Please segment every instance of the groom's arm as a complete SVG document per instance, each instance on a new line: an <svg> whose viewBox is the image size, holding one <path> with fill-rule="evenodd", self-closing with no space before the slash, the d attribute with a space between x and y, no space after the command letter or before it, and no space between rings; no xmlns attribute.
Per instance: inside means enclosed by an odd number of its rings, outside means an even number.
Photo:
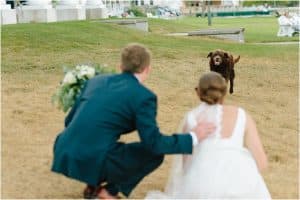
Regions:
<svg viewBox="0 0 300 200"><path fill-rule="evenodd" d="M157 104L157 97L153 94L149 93L143 96L138 103L136 107L136 125L141 141L145 146L147 148L151 151L158 154L191 154L193 145L193 137L189 134L175 134L168 136L161 134L158 127L156 122Z"/></svg>

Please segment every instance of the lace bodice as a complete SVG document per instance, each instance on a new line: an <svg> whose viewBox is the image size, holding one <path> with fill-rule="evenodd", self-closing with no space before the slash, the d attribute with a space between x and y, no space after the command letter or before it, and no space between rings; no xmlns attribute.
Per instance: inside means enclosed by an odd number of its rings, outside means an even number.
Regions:
<svg viewBox="0 0 300 200"><path fill-rule="evenodd" d="M212 145L216 143L223 143L230 146L235 147L243 147L244 136L246 121L246 116L245 112L242 108L238 108L237 118L232 132L231 136L227 138L222 138L221 131L222 133L222 124L223 110L223 106L219 104L209 105L205 103L201 103L200 105L188 113L185 120L185 124L188 131L192 130L196 125L198 121L205 121L214 123L216 125L216 129L214 133L206 139L201 142L198 146Z"/></svg>

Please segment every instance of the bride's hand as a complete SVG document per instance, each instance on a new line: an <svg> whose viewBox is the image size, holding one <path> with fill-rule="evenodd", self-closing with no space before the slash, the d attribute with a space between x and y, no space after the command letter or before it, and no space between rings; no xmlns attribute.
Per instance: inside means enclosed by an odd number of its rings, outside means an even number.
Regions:
<svg viewBox="0 0 300 200"><path fill-rule="evenodd" d="M199 143L200 142L204 139L209 135L214 132L216 128L214 124L213 123L205 122L199 122L196 126L196 127L191 130L196 134L196 135L198 139Z"/></svg>

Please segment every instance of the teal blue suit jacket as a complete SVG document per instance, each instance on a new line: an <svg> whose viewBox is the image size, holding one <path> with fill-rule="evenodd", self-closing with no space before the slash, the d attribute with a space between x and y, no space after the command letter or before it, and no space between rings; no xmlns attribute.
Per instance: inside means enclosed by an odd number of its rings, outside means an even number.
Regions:
<svg viewBox="0 0 300 200"><path fill-rule="evenodd" d="M88 81L80 97L65 119L65 128L57 137L54 146L54 156L52 170L78 180L92 185L96 185L104 172L101 170L105 161L106 156L121 143L117 141L121 135L137 130L142 144L146 148L154 154L190 154L192 151L192 137L188 134L174 134L170 136L161 134L156 122L157 106L157 99L155 94L141 84L133 74L129 73L122 73L122 74L103 76L98 76ZM126 163L126 156L122 160Z"/></svg>

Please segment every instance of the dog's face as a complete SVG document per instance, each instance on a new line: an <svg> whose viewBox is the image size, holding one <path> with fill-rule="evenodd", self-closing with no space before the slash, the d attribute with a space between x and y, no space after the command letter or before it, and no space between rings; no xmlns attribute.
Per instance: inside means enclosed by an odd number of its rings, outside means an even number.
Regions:
<svg viewBox="0 0 300 200"><path fill-rule="evenodd" d="M211 65L212 64L215 66L219 66L226 61L229 57L228 53L225 52L221 50L217 50L213 52L210 52L207 57L210 57L211 61Z"/></svg>

